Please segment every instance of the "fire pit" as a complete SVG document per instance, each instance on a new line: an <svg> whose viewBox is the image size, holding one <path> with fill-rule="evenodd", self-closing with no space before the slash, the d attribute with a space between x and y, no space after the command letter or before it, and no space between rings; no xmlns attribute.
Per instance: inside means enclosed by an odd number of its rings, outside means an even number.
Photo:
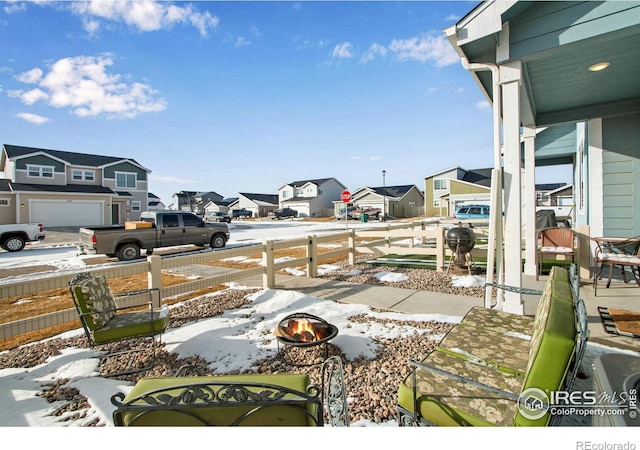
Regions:
<svg viewBox="0 0 640 450"><path fill-rule="evenodd" d="M471 274L471 268L475 266L475 263L472 258L470 253L475 245L475 234L470 228L459 226L448 230L446 237L447 244L452 253L447 269L447 275L453 267L460 269L467 269L469 274Z"/></svg>
<svg viewBox="0 0 640 450"><path fill-rule="evenodd" d="M278 352L288 364L295 365L314 365L312 364L296 364L292 362L291 358L287 358L287 352L294 348L303 348L316 347L334 338L338 333L338 328L334 325L316 316L306 313L295 313L285 317L280 321L274 333L277 339L278 345ZM325 345L325 360L328 356L328 349ZM283 351L280 350L280 343L283 343Z"/></svg>

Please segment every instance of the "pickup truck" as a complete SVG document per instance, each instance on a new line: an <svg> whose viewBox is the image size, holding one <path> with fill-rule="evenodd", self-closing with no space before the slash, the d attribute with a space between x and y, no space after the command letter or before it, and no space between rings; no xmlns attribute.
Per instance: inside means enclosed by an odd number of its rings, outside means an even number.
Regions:
<svg viewBox="0 0 640 450"><path fill-rule="evenodd" d="M246 209L242 208L243 209L236 209L232 210L232 217L234 218L238 218L245 217L250 218L254 215L253 214L252 212Z"/></svg>
<svg viewBox="0 0 640 450"><path fill-rule="evenodd" d="M367 214L369 218L374 218L378 219L381 213L382 212L380 208L365 207L363 208L356 209L351 212L351 218L355 219L359 219L362 214Z"/></svg>
<svg viewBox="0 0 640 450"><path fill-rule="evenodd" d="M290 217L295 218L298 216L298 211L290 208L284 208L280 209L275 210L275 218L279 220L282 218L286 218Z"/></svg>
<svg viewBox="0 0 640 450"><path fill-rule="evenodd" d="M213 248L220 248L225 246L230 236L227 223L207 223L192 213L179 211L159 211L157 212L142 212L140 222L129 222L123 226L82 227L79 231L80 247L83 253L98 254L104 254L110 257L116 256L121 261L128 261L138 259L141 254L141 249L146 249L146 255L151 254L155 248L192 244L199 246L209 246Z"/></svg>
<svg viewBox="0 0 640 450"><path fill-rule="evenodd" d="M0 225L0 246L5 250L9 252L15 252L23 250L27 242L41 241L45 239L43 224L39 223L22 223L20 224L6 224Z"/></svg>

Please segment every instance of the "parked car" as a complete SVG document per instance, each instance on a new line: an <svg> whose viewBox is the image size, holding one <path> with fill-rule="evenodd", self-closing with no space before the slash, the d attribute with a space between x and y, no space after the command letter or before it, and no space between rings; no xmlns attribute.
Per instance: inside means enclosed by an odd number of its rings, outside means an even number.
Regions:
<svg viewBox="0 0 640 450"><path fill-rule="evenodd" d="M0 246L5 250L9 252L14 252L21 251L25 246L26 242L40 241L45 239L45 235L43 225L39 223L22 223L20 224L6 224L0 225Z"/></svg>
<svg viewBox="0 0 640 450"><path fill-rule="evenodd" d="M352 217L352 213L355 209L355 207L348 207L346 208L342 208L336 215L336 219L338 220L347 219L351 219Z"/></svg>
<svg viewBox="0 0 640 450"><path fill-rule="evenodd" d="M287 207L287 208L278 209L275 211L275 215L276 219L280 220L282 218L294 218L298 216L298 211Z"/></svg>
<svg viewBox="0 0 640 450"><path fill-rule="evenodd" d="M362 215L367 214L368 218L372 218L379 219L379 217L382 212L380 208L375 208L368 206L367 207L354 209L351 214L351 218L356 219L360 219Z"/></svg>
<svg viewBox="0 0 640 450"><path fill-rule="evenodd" d="M244 208L240 209L236 209L232 210L232 217L235 218L239 218L243 217L250 218L254 215L253 214L252 212Z"/></svg>
<svg viewBox="0 0 640 450"><path fill-rule="evenodd" d="M231 221L231 216L222 212L218 211L214 212L209 212L205 214L204 219L207 222L223 222L230 223Z"/></svg>
<svg viewBox="0 0 640 450"><path fill-rule="evenodd" d="M462 205L457 208L452 218L459 219L488 219L490 215L490 205Z"/></svg>

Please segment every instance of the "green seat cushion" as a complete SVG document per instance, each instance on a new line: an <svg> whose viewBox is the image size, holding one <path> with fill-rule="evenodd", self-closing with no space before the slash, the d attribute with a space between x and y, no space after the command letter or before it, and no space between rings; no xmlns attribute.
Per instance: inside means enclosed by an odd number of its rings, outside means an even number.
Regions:
<svg viewBox="0 0 640 450"><path fill-rule="evenodd" d="M448 353L481 364L495 367L504 372L523 375L526 370L529 356L530 340L505 334L484 328L457 326L450 330L438 345L436 350Z"/></svg>
<svg viewBox="0 0 640 450"><path fill-rule="evenodd" d="M117 307L115 303L110 289L103 274L98 276L86 279L72 287L75 299L82 313L90 315L84 316L87 326L91 331L102 327L112 318Z"/></svg>
<svg viewBox="0 0 640 450"><path fill-rule="evenodd" d="M92 336L95 343L104 343L129 337L158 334L164 331L169 321L170 317L169 308L165 306L160 310L154 311L154 319L152 323L151 318L151 314L149 310L133 311L114 315L102 328L92 331Z"/></svg>
<svg viewBox="0 0 640 450"><path fill-rule="evenodd" d="M516 413L516 402L468 383L463 383L419 367L416 371L417 405L419 414L431 423L442 426L512 426ZM492 368L476 364L449 354L435 351L425 358L424 363L517 395L520 391L523 377L505 373ZM411 413L414 411L412 375L408 375L400 386L398 394L398 405Z"/></svg>
<svg viewBox="0 0 640 450"><path fill-rule="evenodd" d="M279 386L305 393L310 384L310 377L305 374L246 374L239 375L202 376L196 377L162 377L141 379L125 397L124 402L128 402L136 397L163 388L162 394L176 395L181 392L180 386L197 384L210 385L218 393L222 386L213 383L261 383ZM138 411L125 411L122 417L124 426L189 426L211 424L209 425L228 426L233 425L235 420L248 413L257 406L212 406L188 408L183 405L180 410L153 409L140 416ZM301 407L289 405L268 406L247 416L238 424L244 426L303 426L316 425L309 415L313 418L317 413L316 405L307 403ZM261 387L249 387L252 392L261 392L269 388ZM294 399L293 394L286 394L284 398Z"/></svg>
<svg viewBox="0 0 640 450"><path fill-rule="evenodd" d="M464 326L469 326L477 328L485 328L493 331L516 336L532 336L534 317L508 313L479 306L475 306L464 317L460 324Z"/></svg>
<svg viewBox="0 0 640 450"><path fill-rule="evenodd" d="M537 388L546 392L557 391L562 387L576 350L577 329L575 320L575 312L573 307L562 301L554 301L546 314L536 317L531 344L529 360L522 389ZM537 420L530 420L518 414L516 425L545 425L549 419L549 414Z"/></svg>

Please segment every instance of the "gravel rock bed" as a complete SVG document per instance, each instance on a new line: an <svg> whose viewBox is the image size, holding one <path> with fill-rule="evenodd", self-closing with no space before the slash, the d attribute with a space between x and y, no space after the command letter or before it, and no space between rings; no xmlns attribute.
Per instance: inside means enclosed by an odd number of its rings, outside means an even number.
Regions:
<svg viewBox="0 0 640 450"><path fill-rule="evenodd" d="M349 265L347 261L331 264L339 267L339 269L319 275L319 278L363 284L382 285L419 290L477 297L482 298L484 294L482 287L457 287L452 285L453 276L468 275L467 272L447 275L443 273L427 269L419 269L369 264L364 262L371 257L361 256L357 259L355 266ZM376 274L383 271L404 274L409 278L404 281L389 283L382 282L375 277ZM356 271L360 273L354 275Z"/></svg>
<svg viewBox="0 0 640 450"><path fill-rule="evenodd" d="M449 323L400 321L374 318L366 316L354 316L349 319L353 322L377 322L400 325L410 325L425 331L403 338L377 340L382 349L374 359L346 360L337 347L327 343L329 355L341 355L345 371L345 382L349 399L350 422L366 420L376 423L388 422L396 419L396 402L398 385L409 373L408 359L420 360L430 352L440 339L453 325ZM370 284L383 284L373 276L376 272L387 271L406 274L409 278L405 281L389 284L394 286L413 289L420 289L482 297L482 288L456 288L451 286L451 277L430 270L375 266L360 263L355 267L343 263L339 270L322 275L323 278ZM189 301L172 309L172 317L169 328L178 327L186 323L221 314L224 310L237 308L248 302L247 297L258 289L240 290L230 289ZM84 336L64 339L58 338L0 353L0 368L17 367L34 367L66 347L87 347ZM191 365L187 375L210 375L207 362L200 358L179 359L166 351L161 344L156 351L156 366L149 371L117 378L135 383L140 378L150 376L173 376L181 366ZM65 414L65 421L80 418L87 407L87 400L76 391L64 387L66 380L61 380L54 385L43 385L41 395L49 401L66 401L65 405L53 414ZM269 358L258 363L256 373L309 373L313 381L319 383L320 366L298 367L286 364L281 358ZM322 362L324 355L324 347L291 348L288 354L292 362L309 364ZM124 362L116 358L108 358L100 368L108 372L118 370ZM116 343L101 347L101 350L116 351L132 344L126 343ZM346 274L355 269L360 270L361 274L350 276ZM140 345L142 349L146 344L142 339L133 345ZM92 423L88 426L100 426L105 424Z"/></svg>

